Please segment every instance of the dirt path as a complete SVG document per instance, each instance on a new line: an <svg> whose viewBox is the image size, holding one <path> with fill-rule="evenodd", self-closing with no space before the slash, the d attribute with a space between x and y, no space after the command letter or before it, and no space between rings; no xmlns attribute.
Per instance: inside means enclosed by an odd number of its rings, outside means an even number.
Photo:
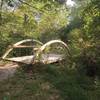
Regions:
<svg viewBox="0 0 100 100"><path fill-rule="evenodd" d="M16 68L18 68L18 65L14 63L4 64L1 63L0 66L0 81L1 81L8 78L9 77L13 76L14 72L15 74Z"/></svg>

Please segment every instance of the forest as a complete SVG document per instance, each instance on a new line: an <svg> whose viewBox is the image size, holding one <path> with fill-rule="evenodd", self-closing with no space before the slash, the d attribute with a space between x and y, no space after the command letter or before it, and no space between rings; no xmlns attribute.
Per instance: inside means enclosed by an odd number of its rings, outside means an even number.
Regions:
<svg viewBox="0 0 100 100"><path fill-rule="evenodd" d="M100 41L100 0L0 0L0 100L100 100ZM22 63L15 61L9 61L6 59L2 59L9 55L9 58L16 57L26 56L26 61L29 61L29 55L34 55L34 62L32 56L32 60L30 64ZM49 57L48 55L53 56L52 61L47 61ZM59 59L55 60L57 56ZM37 43L33 43L34 40ZM22 43L24 45L18 45ZM27 43L24 41L28 41Z"/></svg>

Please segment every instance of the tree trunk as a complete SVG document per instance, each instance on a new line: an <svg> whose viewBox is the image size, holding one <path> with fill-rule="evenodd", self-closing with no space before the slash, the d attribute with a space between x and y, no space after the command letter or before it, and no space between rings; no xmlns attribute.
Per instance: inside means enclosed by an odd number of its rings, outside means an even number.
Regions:
<svg viewBox="0 0 100 100"><path fill-rule="evenodd" d="M2 23L2 12L3 0L1 0L0 9L0 26Z"/></svg>

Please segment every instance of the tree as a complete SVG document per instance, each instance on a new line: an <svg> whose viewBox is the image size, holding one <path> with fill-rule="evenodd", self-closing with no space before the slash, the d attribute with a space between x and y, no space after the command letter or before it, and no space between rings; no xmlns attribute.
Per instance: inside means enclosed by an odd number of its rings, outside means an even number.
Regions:
<svg viewBox="0 0 100 100"><path fill-rule="evenodd" d="M56 31L67 24L66 16L68 15L67 10L64 6L64 5L55 0L38 0L40 1L34 0L24 0L26 1L20 0L1 0L3 1L3 5L1 2L2 8L2 23L0 27L0 31L1 45L6 46L9 44L13 43L19 40L26 38L36 38L44 40L45 36L48 36L46 37L47 39L58 36L57 35L57 33L55 36ZM1 51L4 50L5 47L0 47L1 49ZM2 54L2 52L0 53Z"/></svg>
<svg viewBox="0 0 100 100"><path fill-rule="evenodd" d="M78 42L74 43L74 47L78 48L79 48L79 54L80 52L79 56L78 63L80 63L80 66L84 66L84 69L86 69L86 74L89 76L96 77L94 76L98 75L100 70L99 65L99 60L100 60L98 55L99 55L100 52L98 50L100 43L100 36L99 38L100 34L99 35L100 31L99 24L100 11L99 13L100 8L99 10L100 3L98 3L99 1L97 0L93 0L95 1L91 1L86 7L85 6L83 10L81 10L80 15L81 20L82 18L82 23L80 28L79 28L81 31L81 33L79 37L81 41L78 41L78 39L76 36L76 41ZM78 43L77 47L76 47L76 43ZM75 37L75 34L72 35ZM79 60L80 59L82 60Z"/></svg>

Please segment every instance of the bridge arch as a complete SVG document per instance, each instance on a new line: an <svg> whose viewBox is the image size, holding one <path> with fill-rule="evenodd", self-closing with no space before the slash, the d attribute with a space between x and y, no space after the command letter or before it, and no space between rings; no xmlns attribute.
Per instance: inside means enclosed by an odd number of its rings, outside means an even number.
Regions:
<svg viewBox="0 0 100 100"><path fill-rule="evenodd" d="M67 50L69 53L70 55L70 50L67 44L60 40L52 40L46 43L40 47L39 52L41 52L45 50L47 46L51 46L50 45L58 43L63 45Z"/></svg>
<svg viewBox="0 0 100 100"><path fill-rule="evenodd" d="M41 46L35 56L37 57L35 58L39 60L40 58L41 60L41 55L42 55L44 50L49 46L53 44L62 44L66 49L69 55L71 55L70 50L67 44L60 40L52 40L48 42Z"/></svg>
<svg viewBox="0 0 100 100"><path fill-rule="evenodd" d="M15 48L20 48L25 47L29 48L27 47L31 48L29 47L33 48L33 44L32 46L20 46L21 44L29 42L35 42L41 45L42 47L43 43L37 40L33 39L26 39L21 41L20 41L16 43L11 46L10 45L7 51L6 51L2 57L2 59L6 59L7 55Z"/></svg>

